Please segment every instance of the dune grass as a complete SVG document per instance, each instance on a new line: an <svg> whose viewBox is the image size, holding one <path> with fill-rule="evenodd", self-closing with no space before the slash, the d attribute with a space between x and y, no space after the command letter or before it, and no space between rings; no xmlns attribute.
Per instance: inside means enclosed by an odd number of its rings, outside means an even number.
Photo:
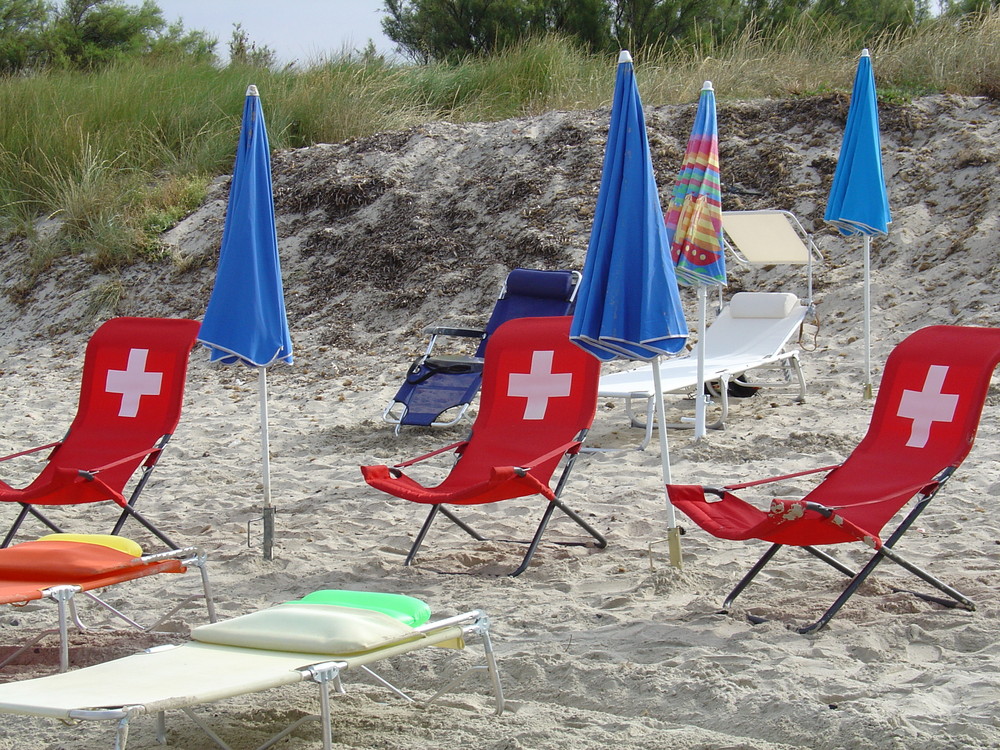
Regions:
<svg viewBox="0 0 1000 750"><path fill-rule="evenodd" d="M412 66L348 54L313 62L303 69L267 70L197 64L130 61L93 73L49 72L0 80L0 192L0 231L29 238L35 250L25 274L39 274L62 252L81 252L100 270L112 269L161 254L157 236L202 202L210 179L231 170L246 85L254 82L261 92L273 149L347 140L380 131L403 129L429 120L486 121L556 110L601 108L610 105L616 56L586 54L561 38L533 40L497 56L451 65ZM849 92L859 50L857 30L834 30L804 22L771 34L750 30L725 44L696 47L663 46L634 52L637 76L646 106L694 102L704 80L712 80L719 100L797 96L836 91ZM899 99L938 92L1000 96L1000 11L960 23L940 18L908 33L868 41L881 97ZM57 218L58 232L38 238L38 219Z"/></svg>

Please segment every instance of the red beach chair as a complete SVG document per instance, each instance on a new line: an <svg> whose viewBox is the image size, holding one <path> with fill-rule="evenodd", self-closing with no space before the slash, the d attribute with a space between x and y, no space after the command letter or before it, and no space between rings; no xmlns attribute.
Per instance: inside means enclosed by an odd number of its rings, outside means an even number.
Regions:
<svg viewBox="0 0 1000 750"><path fill-rule="evenodd" d="M509 575L516 576L526 569L556 508L562 511L593 538L598 548L606 547L606 539L559 499L596 412L599 360L569 341L570 317L518 318L501 325L490 338L486 350L480 408L468 439L397 465L360 467L366 482L388 494L432 507L404 563L409 566L439 512L477 540L486 540L445 506L482 504L539 494L548 501L542 518L520 566ZM459 457L449 475L436 487L424 487L400 471L407 466L451 450ZM568 457L555 488L550 487L550 479L564 457Z"/></svg>
<svg viewBox="0 0 1000 750"><path fill-rule="evenodd" d="M950 607L976 608L968 598L902 557L893 548L961 464L971 449L992 375L1000 359L1000 329L944 326L932 326L915 332L898 345L888 358L867 434L843 464L716 489L692 485L667 485L671 501L702 528L718 538L737 540L759 539L773 544L734 589L723 604L726 610L782 546L798 546L852 579L842 594L817 622L799 629L803 634L823 628L882 561L887 558L946 594L947 598L916 595ZM734 492L754 486L824 471L829 472L819 485L801 499L773 499L767 513L737 497ZM857 541L875 550L869 562L857 572L818 547ZM882 535L883 528L912 498L914 505L886 539Z"/></svg>
<svg viewBox="0 0 1000 750"><path fill-rule="evenodd" d="M118 318L105 322L92 337L86 349L78 411L63 440L0 458L0 462L51 449L40 475L21 490L0 481L0 502L20 503L21 509L0 547L8 547L28 515L34 516L54 532L63 531L35 506L64 506L111 501L123 511L111 533L116 535L130 516L172 548L178 547L133 507L180 418L188 360L200 325L195 321L178 319ZM138 471L138 479L126 500L126 486Z"/></svg>
<svg viewBox="0 0 1000 750"><path fill-rule="evenodd" d="M50 449L44 468L32 482L20 489L0 481L0 502L20 504L20 509L0 548L0 603L18 603L44 598L54 599L59 605L62 669L68 664L67 621L71 616L79 628L84 627L77 616L73 596L121 582L165 572L184 572L189 564L200 568L210 619L215 616L205 568L205 555L193 547L181 548L133 507L179 420L189 357L200 324L194 321L177 319L117 318L104 323L92 337L86 349L78 411L65 437L60 441L0 458L0 462ZM68 506L109 503L120 512L110 535L69 534L37 506ZM144 556L138 544L119 535L123 524L132 517L171 549L167 552ZM54 536L9 546L29 516L41 522ZM92 594L87 596L132 625L138 624Z"/></svg>

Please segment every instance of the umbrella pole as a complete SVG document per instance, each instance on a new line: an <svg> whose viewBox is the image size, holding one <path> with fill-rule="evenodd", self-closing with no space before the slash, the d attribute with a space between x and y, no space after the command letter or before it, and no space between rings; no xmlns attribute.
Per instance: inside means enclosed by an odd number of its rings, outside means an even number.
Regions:
<svg viewBox="0 0 1000 750"><path fill-rule="evenodd" d="M663 393L660 369L660 360L658 356L653 362L654 397L661 455L661 462L664 485L672 483L671 474ZM675 509L671 502L664 486L668 521L668 545L670 564L678 569L682 568L682 561L680 541L680 530L677 525Z"/></svg>
<svg viewBox="0 0 1000 750"><path fill-rule="evenodd" d="M870 307L871 303L870 296L870 260L871 238L867 233L864 237L864 287L863 292L864 320L863 318L865 352L864 356L865 372L864 397L867 401L873 398L873 392L871 372L871 322Z"/></svg>
<svg viewBox="0 0 1000 750"><path fill-rule="evenodd" d="M703 284L699 284L697 288L698 312L698 338L697 373L697 381L700 385L696 396L695 407L695 420L694 439L699 440L705 436L706 426L706 395L704 391L705 349L704 345L706 328L707 306L707 287Z"/></svg>
<svg viewBox="0 0 1000 750"><path fill-rule="evenodd" d="M273 560L274 521L275 510L271 502L270 473L269 466L269 438L267 396L267 367L258 367L261 432L262 482L264 499L263 518L263 556L265 560Z"/></svg>

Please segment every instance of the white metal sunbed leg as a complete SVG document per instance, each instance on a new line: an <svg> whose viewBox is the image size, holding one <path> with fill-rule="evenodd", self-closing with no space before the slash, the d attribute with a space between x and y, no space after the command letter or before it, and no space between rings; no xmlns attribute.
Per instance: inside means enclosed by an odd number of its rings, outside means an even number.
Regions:
<svg viewBox="0 0 1000 750"><path fill-rule="evenodd" d="M490 679L493 686L496 702L495 712L497 716L502 715L505 701L503 691L502 684L499 677L499 671L496 660L488 627L488 619L481 627L481 636L483 640L484 650Z"/></svg>
<svg viewBox="0 0 1000 750"><path fill-rule="evenodd" d="M159 744L165 745L167 744L166 733L165 711L160 711L156 713L155 726L156 738Z"/></svg>
<svg viewBox="0 0 1000 750"><path fill-rule="evenodd" d="M324 750L332 750L332 732L330 706L330 702L329 679L323 679L320 683L321 717L323 745Z"/></svg>
<svg viewBox="0 0 1000 750"><path fill-rule="evenodd" d="M433 702L443 695L448 693L458 684L465 680L471 674L486 670L493 688L495 700L495 713L498 717L504 712L505 702L502 686L489 632L489 619L483 611L473 611L470 615L475 617L475 622L465 628L465 633L469 635L477 635L482 639L486 664L473 666L456 676L425 702L429 704Z"/></svg>
<svg viewBox="0 0 1000 750"><path fill-rule="evenodd" d="M203 590L202 594L192 594L181 601L169 611L163 614L154 622L148 625L142 625L134 619L102 599L92 592L82 591L83 595L125 623L143 632L152 631L195 600L204 598L210 622L215 623L217 619L213 594L207 571L207 554L199 548L191 547L148 556L143 559L148 560L181 558L182 565L198 567L200 573ZM91 629L80 619L72 599L70 603L74 624L82 631Z"/></svg>
<svg viewBox="0 0 1000 750"><path fill-rule="evenodd" d="M645 450L651 441L654 424L655 399L648 397L647 402L645 431L643 439L639 447L639 450Z"/></svg>
<svg viewBox="0 0 1000 750"><path fill-rule="evenodd" d="M69 664L68 619L67 609L72 603L72 599L79 589L74 586L56 586L48 591L48 595L56 601L58 612L58 626L60 642L60 664L59 671L64 672L68 670Z"/></svg>
<svg viewBox="0 0 1000 750"><path fill-rule="evenodd" d="M214 742L223 750L232 750L232 748L219 737L194 711L186 707L179 709L186 715Z"/></svg>
<svg viewBox="0 0 1000 750"><path fill-rule="evenodd" d="M381 676L369 667L363 665L359 668L366 673L379 683L401 698L408 702L415 702L415 699L410 696Z"/></svg>
<svg viewBox="0 0 1000 750"><path fill-rule="evenodd" d="M803 404L806 400L806 385L799 358L796 352L789 358L791 365L799 384L799 395L797 401Z"/></svg>
<svg viewBox="0 0 1000 750"><path fill-rule="evenodd" d="M119 720L116 726L115 733L115 750L125 750L128 738L129 730L129 722L130 716L126 715Z"/></svg>
<svg viewBox="0 0 1000 750"><path fill-rule="evenodd" d="M305 672L311 679L319 684L320 691L321 713L318 718L322 726L323 746L324 750L332 750L332 732L330 702L330 684L334 685L338 692L342 691L340 672L346 665L342 662L328 662L311 666ZM264 750L280 737L275 737L266 745L257 750ZM303 720L299 720L286 731L290 731Z"/></svg>
<svg viewBox="0 0 1000 750"><path fill-rule="evenodd" d="M0 661L0 670L15 661L19 656L27 651L44 638L50 635L59 634L59 627L44 630L39 633L29 640L25 642L2 661Z"/></svg>

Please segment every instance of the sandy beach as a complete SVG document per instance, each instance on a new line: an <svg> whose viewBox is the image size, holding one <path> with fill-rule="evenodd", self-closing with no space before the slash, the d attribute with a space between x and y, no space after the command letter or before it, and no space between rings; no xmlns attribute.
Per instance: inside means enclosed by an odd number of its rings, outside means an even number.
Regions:
<svg viewBox="0 0 1000 750"><path fill-rule="evenodd" d="M764 550L764 544L716 540L682 517L684 568L668 565L665 508L658 450L587 454L580 460L564 497L609 539L605 551L543 544L530 569L515 580L497 575L515 566L523 548L500 542L476 542L442 525L411 568L401 565L425 510L365 486L357 467L409 458L462 438L470 422L444 430L394 430L380 419L431 323L482 324L505 274L513 267L582 268L597 193L608 111L562 112L489 124L441 124L274 155L278 232L296 364L269 371L272 489L277 512L275 560L262 560L260 452L256 373L209 364L203 348L192 352L184 416L141 502L142 509L179 541L206 548L221 617L244 614L324 587L396 592L421 597L440 617L480 607L489 614L509 710L496 718L484 680L431 706L406 704L370 682L353 679L332 707L335 747L536 750L613 746L626 750L942 750L1000 747L1000 524L990 512L1000 485L1000 390L991 388L972 455L898 548L973 599L978 611L948 610L892 589L924 586L886 563L824 631L804 636L787 627L819 616L840 590L841 579L793 549L725 615L718 612L724 596ZM726 428L696 442L686 429L669 432L673 477L680 483L727 483L838 463L864 435L873 404L863 398L861 240L841 237L822 221L847 111L846 96L719 103L724 208L787 208L813 233L825 259L815 270L819 333L802 342L808 401L776 388L735 402ZM889 237L872 243L874 382L891 348L909 333L930 324L1000 326L1000 277L995 260L1000 207L1000 106L988 99L938 96L882 108L883 154L893 220ZM114 274L97 274L79 257L59 260L32 290L15 296L28 250L13 242L0 258L0 317L7 333L0 345L0 399L6 415L0 446L3 455L60 438L75 404L85 342L100 321L117 314L201 318L212 286L228 183L220 178L203 206L164 236L164 258ZM305 684L213 705L201 713L234 749L252 748L317 705L316 691ZM2 716L0 750L111 747L110 728ZM123 631L73 636L73 663L77 667L183 638L205 613L192 608L168 624L173 633L146 635ZM692 106L647 108L651 147L662 197L671 189L695 111ZM150 612L198 584L193 575L154 577L109 590L109 599ZM470 516L497 538L527 538L543 502L529 499L475 509ZM747 269L730 260L729 294L742 290L806 292L802 268ZM589 443L602 448L628 448L640 440L618 403L601 401ZM388 672L421 695L453 665L424 650L392 662ZM31 629L52 625L56 608L47 602L0 610L0 645L12 645ZM168 716L168 747L200 750L215 746L183 715ZM53 669L53 640L39 654L0 673L0 680L24 679ZM152 718L133 723L128 748L158 748ZM38 462L23 459L3 467L3 480L18 486L38 471ZM278 747L319 748L319 728L308 723ZM93 301L111 285L121 293L117 308L96 310ZM87 512L80 531L104 531L110 517ZM676 396L667 402L674 417L691 410L691 400ZM556 540L576 533L560 520L549 533ZM852 563L866 559L861 546L842 553ZM695 293L681 289L692 322ZM752 626L747 613L772 618Z"/></svg>

